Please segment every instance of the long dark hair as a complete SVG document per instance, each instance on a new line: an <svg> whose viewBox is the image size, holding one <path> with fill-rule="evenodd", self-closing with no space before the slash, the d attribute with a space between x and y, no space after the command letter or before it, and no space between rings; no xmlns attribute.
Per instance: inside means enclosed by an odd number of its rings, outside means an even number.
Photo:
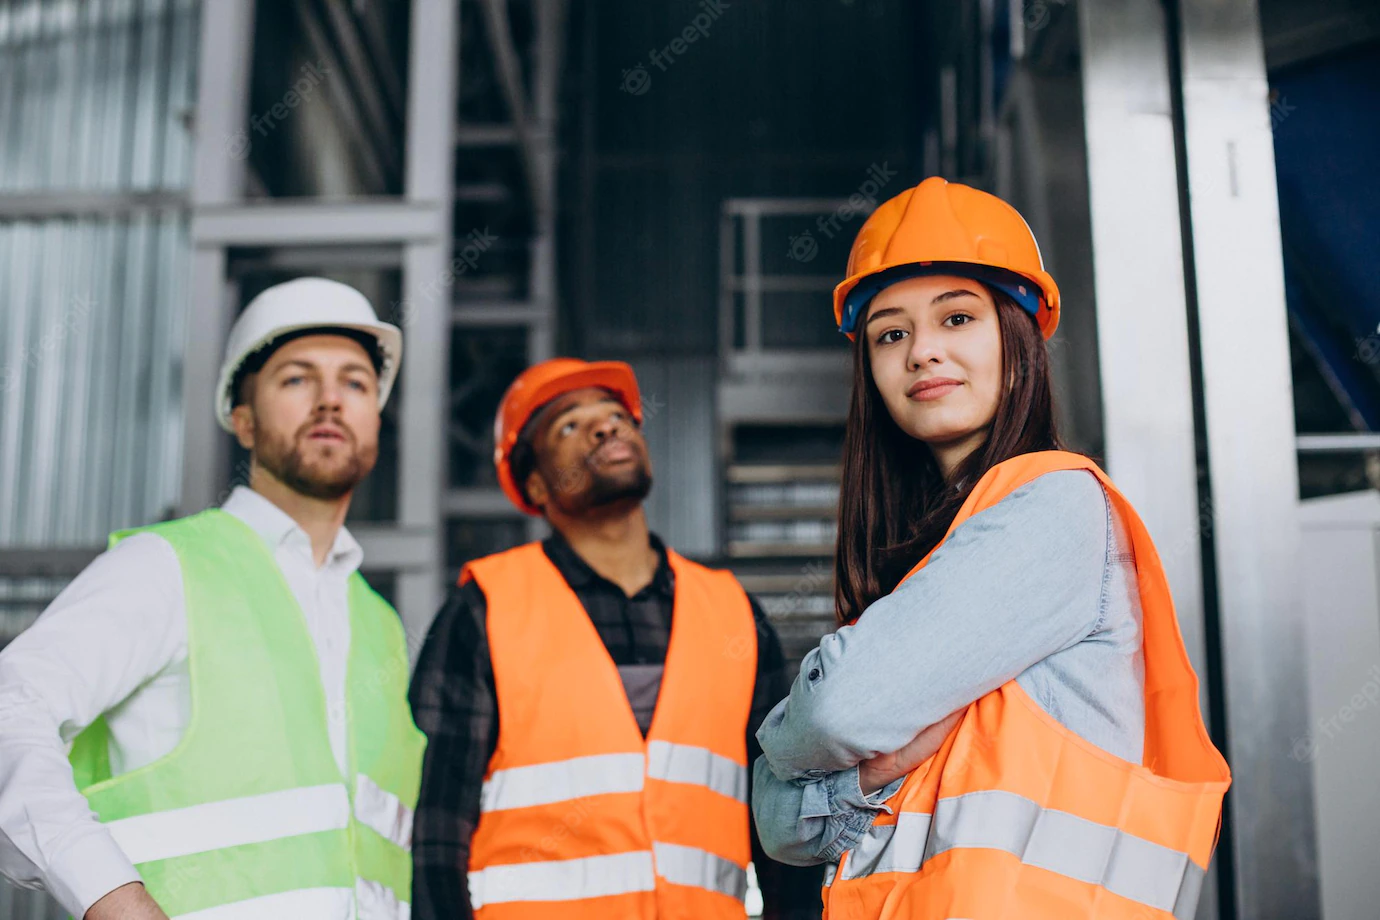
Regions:
<svg viewBox="0 0 1380 920"><path fill-rule="evenodd" d="M927 445L902 431L891 417L872 378L866 337L860 329L853 344L853 387L844 445L835 574L836 615L840 625L852 622L874 601L892 591L906 573L941 541L975 484L993 465L1029 452L1067 449L1057 433L1049 355L1035 319L1002 291L986 286L998 310L1004 383L988 438L957 466L947 481Z"/></svg>

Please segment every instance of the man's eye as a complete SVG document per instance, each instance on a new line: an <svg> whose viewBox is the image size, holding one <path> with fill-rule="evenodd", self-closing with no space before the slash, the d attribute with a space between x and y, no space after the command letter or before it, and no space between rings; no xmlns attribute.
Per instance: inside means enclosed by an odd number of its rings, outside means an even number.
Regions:
<svg viewBox="0 0 1380 920"><path fill-rule="evenodd" d="M573 422L568 422L560 427L559 433L562 437L570 435L575 432L577 425Z"/></svg>
<svg viewBox="0 0 1380 920"><path fill-rule="evenodd" d="M368 390L366 386L362 381L352 380L348 381L347 385L361 392Z"/></svg>
<svg viewBox="0 0 1380 920"><path fill-rule="evenodd" d="M294 375L284 379L284 385L294 385L297 383L303 382L306 378L301 375Z"/></svg>

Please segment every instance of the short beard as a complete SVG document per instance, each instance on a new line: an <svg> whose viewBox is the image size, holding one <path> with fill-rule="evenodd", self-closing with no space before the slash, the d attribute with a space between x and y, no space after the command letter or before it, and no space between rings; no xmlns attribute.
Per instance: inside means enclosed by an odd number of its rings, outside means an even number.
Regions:
<svg viewBox="0 0 1380 920"><path fill-rule="evenodd" d="M587 508L596 508L622 502L633 501L640 503L649 495L652 484L652 478L646 468L639 466L632 479L614 479L591 470L591 484L583 499Z"/></svg>
<svg viewBox="0 0 1380 920"><path fill-rule="evenodd" d="M649 495L652 485L651 475L645 464L639 466L631 476L610 476L589 465L567 474L546 477L552 502L565 516L576 516L584 512L625 503L641 503Z"/></svg>
<svg viewBox="0 0 1380 920"><path fill-rule="evenodd" d="M350 450L349 462L329 474L313 470L305 460L300 446L301 434L310 427L320 423L321 419L313 419L289 439L280 439L256 425L254 456L257 463L290 489L304 496L323 501L336 501L351 493L372 469L377 455L376 449L370 456L364 457L354 447L353 432L348 432L348 441L340 446L342 450Z"/></svg>

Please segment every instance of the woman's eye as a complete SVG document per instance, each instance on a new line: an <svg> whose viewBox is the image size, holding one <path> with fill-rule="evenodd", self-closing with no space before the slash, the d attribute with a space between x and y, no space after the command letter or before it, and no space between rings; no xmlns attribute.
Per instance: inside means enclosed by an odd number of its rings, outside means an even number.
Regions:
<svg viewBox="0 0 1380 920"><path fill-rule="evenodd" d="M880 334L877 340L878 345L890 344L901 340L906 334L904 330L898 329L887 330Z"/></svg>
<svg viewBox="0 0 1380 920"><path fill-rule="evenodd" d="M966 324L974 319L971 315L959 313L951 316L944 322L948 323L955 320L954 325L962 325Z"/></svg>

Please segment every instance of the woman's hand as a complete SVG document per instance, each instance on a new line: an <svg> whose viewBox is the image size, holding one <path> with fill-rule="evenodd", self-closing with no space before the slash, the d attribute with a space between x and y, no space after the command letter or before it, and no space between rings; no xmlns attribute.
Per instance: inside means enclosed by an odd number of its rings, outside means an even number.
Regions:
<svg viewBox="0 0 1380 920"><path fill-rule="evenodd" d="M924 729L911 741L894 753L878 755L859 764L859 778L862 791L866 794L870 794L907 775L938 751L944 740L957 724L965 711L966 707Z"/></svg>

